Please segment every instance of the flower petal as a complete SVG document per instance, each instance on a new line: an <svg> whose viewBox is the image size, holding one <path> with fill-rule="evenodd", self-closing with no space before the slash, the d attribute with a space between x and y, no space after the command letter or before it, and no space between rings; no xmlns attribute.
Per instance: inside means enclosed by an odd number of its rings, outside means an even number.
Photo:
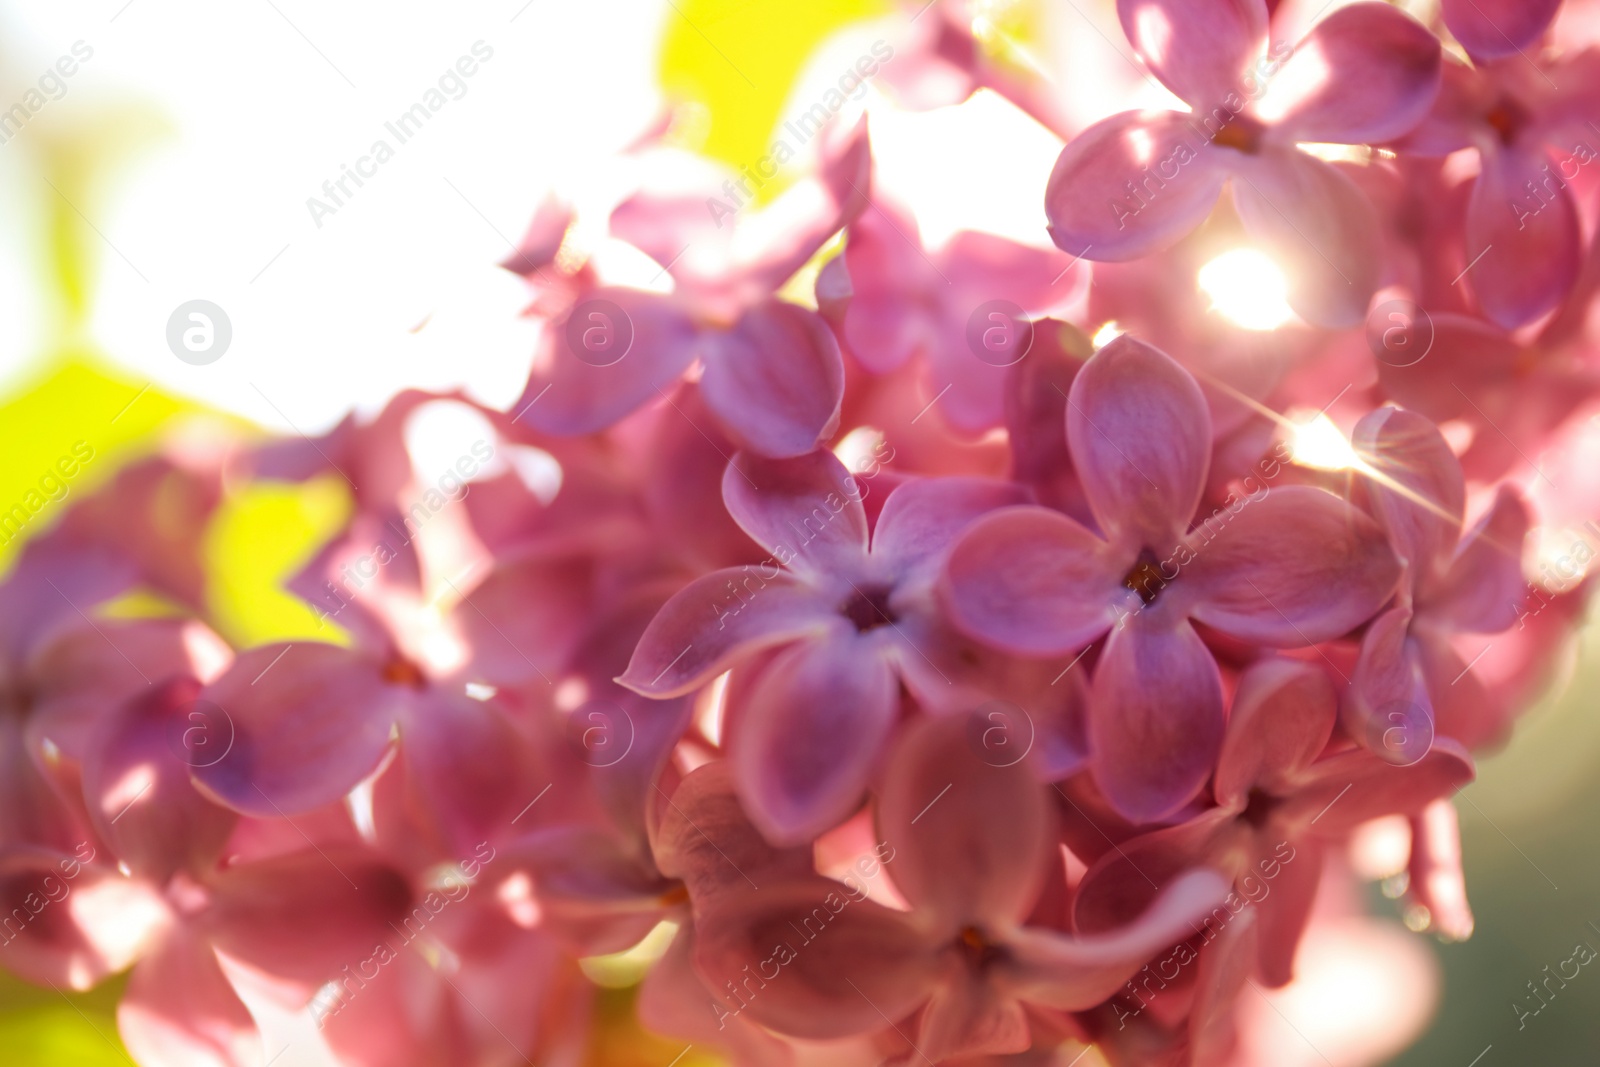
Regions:
<svg viewBox="0 0 1600 1067"><path fill-rule="evenodd" d="M1155 76L1175 94L1200 110L1223 102L1224 98L1239 88L1244 73L1265 51L1268 32L1268 8L1261 0L1118 0L1118 12L1126 37Z"/></svg>
<svg viewBox="0 0 1600 1067"><path fill-rule="evenodd" d="M1380 275L1382 240L1376 212L1360 188L1334 166L1291 147L1271 147L1234 175L1233 198L1245 227L1284 272L1288 286L1287 301L1295 311L1314 324L1337 329L1362 322Z"/></svg>
<svg viewBox="0 0 1600 1067"><path fill-rule="evenodd" d="M747 310L730 330L705 335L705 370L700 384L704 400L733 439L745 449L770 457L799 456L812 450L837 428L843 396L844 376L842 357L831 329L817 314L803 307L774 300Z"/></svg>
<svg viewBox="0 0 1600 1067"><path fill-rule="evenodd" d="M671 796L654 839L655 860L663 875L685 882L697 913L713 911L722 899L731 898L751 887L801 879L814 873L810 844L791 849L775 849L760 835L738 802L733 764L728 760L716 760L698 767L683 779Z"/></svg>
<svg viewBox="0 0 1600 1067"><path fill-rule="evenodd" d="M1475 924L1467 897L1462 866L1462 853L1457 813L1450 799L1440 799L1428 804L1421 814L1411 818L1412 849L1409 867L1410 880L1409 893L1419 903L1427 908L1436 928L1442 936L1455 940L1464 940L1472 934Z"/></svg>
<svg viewBox="0 0 1600 1067"><path fill-rule="evenodd" d="M64 804L57 787L47 775L36 753L40 748L28 735L29 724L18 715L0 716L0 845L20 845L68 850L87 839L88 825L77 805Z"/></svg>
<svg viewBox="0 0 1600 1067"><path fill-rule="evenodd" d="M1453 795L1476 777L1473 761L1464 748L1452 740L1440 737L1424 758L1408 766L1395 766L1362 749L1353 749L1319 761L1309 770L1300 790L1282 810L1289 825L1306 825L1322 838L1344 840L1356 825L1387 814L1418 815L1433 801Z"/></svg>
<svg viewBox="0 0 1600 1067"><path fill-rule="evenodd" d="M619 683L647 696L666 698L695 690L739 660L763 648L821 632L840 616L814 589L770 564L723 569L700 577L679 591L664 605L645 630Z"/></svg>
<svg viewBox="0 0 1600 1067"><path fill-rule="evenodd" d="M267 645L242 653L229 671L201 693L201 700L220 709L233 743L218 760L192 769L193 779L219 801L239 812L269 819L311 810L342 797L379 765L390 743L391 730L413 691L385 681L379 662L339 647L310 641L285 646ZM280 655L289 662L275 663Z"/></svg>
<svg viewBox="0 0 1600 1067"><path fill-rule="evenodd" d="M135 968L117 1011L118 1029L124 1043L138 1062L187 1067L256 1067L265 1052L256 1023L226 977L210 945L194 931L180 924L165 937L160 946Z"/></svg>
<svg viewBox="0 0 1600 1067"><path fill-rule="evenodd" d="M1188 1033L1195 1063L1225 1062L1237 1042L1234 1008L1246 982L1254 974L1259 942L1257 915L1254 909L1247 909L1222 928L1220 934L1202 948L1196 974L1194 999L1189 1012Z"/></svg>
<svg viewBox="0 0 1600 1067"><path fill-rule="evenodd" d="M868 547L868 523L863 501L866 490L831 452L821 450L787 460L769 460L747 453L736 455L724 473L722 485L723 502L736 522L781 564L802 575L857 574Z"/></svg>
<svg viewBox="0 0 1600 1067"><path fill-rule="evenodd" d="M930 343L928 333L935 320L924 297L943 283L923 254L915 217L901 206L880 194L874 197L873 207L849 227L845 250L839 261L847 269L851 293L844 315L843 338L857 361L875 374L886 374L904 364Z"/></svg>
<svg viewBox="0 0 1600 1067"><path fill-rule="evenodd" d="M1491 688L1482 679L1465 656L1457 653L1445 635L1426 633L1412 642L1428 694L1438 694L1432 708L1434 735L1449 737L1474 750L1493 746L1504 741L1518 707L1523 706L1528 690L1519 696L1502 685ZM1518 636L1530 643L1540 640L1534 635L1519 632ZM1539 678L1535 670L1529 680ZM1554 641L1558 650L1561 638Z"/></svg>
<svg viewBox="0 0 1600 1067"><path fill-rule="evenodd" d="M1509 628L1519 617L1519 606L1528 596L1528 583L1522 574L1522 548L1531 523L1528 506L1514 487L1501 485L1492 506L1460 545L1442 587L1428 598L1427 613L1457 632L1496 633Z"/></svg>
<svg viewBox="0 0 1600 1067"><path fill-rule="evenodd" d="M981 516L1003 507L1021 505L1028 499L1025 490L1012 483L969 477L915 479L901 484L889 494L878 517L872 537L871 554L886 563L896 576L935 571L957 536Z"/></svg>
<svg viewBox="0 0 1600 1067"><path fill-rule="evenodd" d="M1534 46L1561 7L1561 0L1441 0L1442 15L1451 33L1473 58L1480 61L1503 58Z"/></svg>
<svg viewBox="0 0 1600 1067"><path fill-rule="evenodd" d="M452 1012L451 992L421 952L403 948L360 987L346 978L325 996L318 996L310 1009L321 1034L339 1063L354 1067L430 1067L434 1064L472 1062L473 1054L461 1020ZM496 1038L503 1050L511 1037ZM359 957L353 971L360 967L370 956Z"/></svg>
<svg viewBox="0 0 1600 1067"><path fill-rule="evenodd" d="M463 693L434 690L408 708L400 723L403 771L410 805L436 834L447 854L464 855L479 843L492 839L527 804L526 797L545 783L533 785L524 741L498 704L469 698Z"/></svg>
<svg viewBox="0 0 1600 1067"><path fill-rule="evenodd" d="M1403 762L1431 746L1435 732L1435 714L1414 642L1410 636L1412 612L1403 606L1391 609L1373 621L1363 635L1359 656L1340 710L1346 732L1364 747L1393 762Z"/></svg>
<svg viewBox="0 0 1600 1067"><path fill-rule="evenodd" d="M190 765L179 753L192 752L181 744L192 724L201 687L194 679L179 678L147 689L105 717L83 768L83 788L97 831L112 847L116 857L137 875L163 885L178 870L201 876L217 863L238 815L205 799L190 780ZM201 712L202 729L217 730L218 724Z"/></svg>
<svg viewBox="0 0 1600 1067"><path fill-rule="evenodd" d="M824 637L797 643L777 655L754 684L731 746L739 788L753 821L775 845L806 841L842 821L858 806L898 710L896 679L878 643L861 637L845 623Z"/></svg>
<svg viewBox="0 0 1600 1067"><path fill-rule="evenodd" d="M180 676L210 681L226 667L232 654L224 642L204 624L194 619L156 618L125 620L102 619L93 626L70 626L56 632L58 636L35 647L25 667L32 680L33 712L27 723L28 738L35 743L48 738L66 758L80 761L103 728L104 716L149 686Z"/></svg>
<svg viewBox="0 0 1600 1067"><path fill-rule="evenodd" d="M1007 434L1012 456L1012 478L1033 489L1043 504L1061 509L1064 502L1077 496L1078 488L1067 445L1065 415L1069 390L1080 368L1094 352L1090 339L1074 326L1056 319L1044 319L1035 324L1035 342L1029 356L1010 369L1004 400Z"/></svg>
<svg viewBox="0 0 1600 1067"><path fill-rule="evenodd" d="M1002 980L1021 1000L1066 1010L1082 1010L1106 999L1157 952L1195 935L1207 913L1226 897L1227 881L1215 871L1201 869L1180 877L1133 923L1113 932L1074 939L1048 932L1027 930L1009 945L1014 961Z"/></svg>
<svg viewBox="0 0 1600 1067"><path fill-rule="evenodd" d="M666 296L622 288L595 289L566 314L547 324L541 333L529 385L512 409L513 415L538 430L563 437L604 430L658 395L691 365L701 338L692 320ZM585 336L592 336L608 350L596 355L574 352L569 336L577 336L580 348ZM609 348L626 338L632 338L621 358L614 358Z"/></svg>
<svg viewBox="0 0 1600 1067"><path fill-rule="evenodd" d="M1100 349L1077 374L1068 397L1067 432L1075 466L1094 516L1112 543L1161 550L1177 542L1197 508L1209 469L1212 433L1209 409L1194 377L1166 354L1125 334Z"/></svg>
<svg viewBox="0 0 1600 1067"><path fill-rule="evenodd" d="M1261 979L1270 987L1280 987L1288 984L1293 977L1293 963L1303 933L1309 921L1321 879L1324 853L1319 842L1314 841L1297 841L1292 861L1279 865L1279 878L1270 884L1270 895L1261 899L1257 905L1260 916L1258 955Z"/></svg>
<svg viewBox="0 0 1600 1067"><path fill-rule="evenodd" d="M878 836L896 850L892 868L895 885L940 939L970 925L985 929L1004 928L1026 917L1041 887L1051 846L1049 812L1043 789L1025 759L998 766L980 757L981 748L972 743L973 720L961 714L925 718L901 738L885 771L877 815Z"/></svg>
<svg viewBox="0 0 1600 1067"><path fill-rule="evenodd" d="M1243 808L1253 787L1276 785L1308 766L1326 746L1337 717L1337 697L1331 682L1321 669L1309 663L1270 657L1256 662L1241 675L1235 693L1213 788L1218 804Z"/></svg>
<svg viewBox="0 0 1600 1067"><path fill-rule="evenodd" d="M127 877L108 867L93 865L96 850L85 841L74 855L30 846L8 847L0 851L0 909L5 918L3 952L7 971L39 984L55 984L83 992L131 965L164 930L170 914L152 883Z"/></svg>
<svg viewBox="0 0 1600 1067"><path fill-rule="evenodd" d="M1249 504L1207 543L1200 539L1212 532L1204 527L1189 536L1195 558L1172 586L1183 591L1194 618L1238 638L1275 647L1299 647L1338 637L1369 619L1393 595L1401 570L1377 524L1338 497L1316 488L1286 485Z"/></svg>
<svg viewBox="0 0 1600 1067"><path fill-rule="evenodd" d="M915 1050L935 1064L958 1058L988 1054L1000 1055L1027 1052L1031 1043L1030 1027L1022 1005L982 976L966 968L955 968L935 990L924 1009Z"/></svg>
<svg viewBox="0 0 1600 1067"><path fill-rule="evenodd" d="M1466 490L1461 466L1437 427L1418 414L1386 406L1370 413L1359 422L1352 433L1352 444L1365 466L1367 492L1374 514L1397 552L1407 564L1413 589L1427 589L1442 575L1456 551L1461 532Z"/></svg>
<svg viewBox="0 0 1600 1067"><path fill-rule="evenodd" d="M789 1042L735 1013L736 1004L719 1005L693 968L694 934L691 926L681 929L663 956L649 971L639 989L637 1008L639 1022L653 1032L679 1037L708 1047L727 1049L733 1062L792 1067L795 1058Z"/></svg>
<svg viewBox="0 0 1600 1067"><path fill-rule="evenodd" d="M364 850L329 845L227 867L212 879L213 901L205 920L215 946L231 957L274 976L302 984L307 995L346 965L372 956L374 946L395 936L395 924L411 918L414 903L431 919L431 910L415 900L406 879L395 869Z"/></svg>
<svg viewBox="0 0 1600 1067"><path fill-rule="evenodd" d="M1468 255L1481 255L1466 276L1483 315L1508 330L1527 324L1560 304L1579 274L1582 252L1580 224L1574 199L1564 182L1552 172L1552 162L1542 149L1517 146L1483 154L1482 169L1471 191L1464 230Z"/></svg>
<svg viewBox="0 0 1600 1067"><path fill-rule="evenodd" d="M1026 506L998 510L975 521L949 550L938 592L942 607L957 630L997 648L1025 655L1052 656L1078 650L1101 635L1136 595L1123 587L1107 545L1089 531L1060 513Z"/></svg>
<svg viewBox="0 0 1600 1067"><path fill-rule="evenodd" d="M1081 934L1096 934L1127 927L1155 899L1161 888L1171 884L1184 872L1220 859L1244 833L1233 812L1225 808L1215 808L1185 822L1140 835L1105 852L1086 872L1073 899L1073 926Z"/></svg>
<svg viewBox="0 0 1600 1067"><path fill-rule="evenodd" d="M1221 748L1225 718L1220 673L1211 653L1186 619L1171 620L1149 611L1135 616L1112 631L1095 672L1090 700L1089 731L1093 777L1115 809L1136 822L1152 821L1177 810L1201 791Z"/></svg>
<svg viewBox="0 0 1600 1067"><path fill-rule="evenodd" d="M1162 111L1126 112L1114 115L1087 128L1066 145L1055 164L1046 189L1045 208L1051 239L1068 254L1096 260L1119 261L1140 258L1172 245L1204 221L1216 203L1227 175L1221 156L1188 114Z"/></svg>
<svg viewBox="0 0 1600 1067"><path fill-rule="evenodd" d="M1339 8L1314 26L1272 79L1256 110L1288 141L1356 144L1386 142L1409 132L1426 117L1438 94L1441 77L1442 52L1438 39L1421 23L1387 4L1364 2Z"/></svg>
<svg viewBox="0 0 1600 1067"><path fill-rule="evenodd" d="M907 916L866 899L852 899L841 882L819 877L799 883L782 883L745 894L695 929L695 966L707 988L718 992L707 1008L712 1014L739 1013L783 1034L810 1039L840 1038L876 1031L909 1014L929 996L937 979L936 956ZM753 993L747 1001L719 992L730 986ZM765 981L743 986L751 972Z"/></svg>
<svg viewBox="0 0 1600 1067"><path fill-rule="evenodd" d="M592 608L595 596L595 565L581 554L530 552L516 555L501 555L483 579L466 591L454 607L451 620L471 653L471 665L462 672L477 681L507 687L540 684L566 664ZM593 534L597 524L586 523L584 528Z"/></svg>
<svg viewBox="0 0 1600 1067"><path fill-rule="evenodd" d="M1422 357L1400 366L1387 360L1378 360L1379 379L1385 393L1396 403L1440 423L1469 413L1472 405L1514 373L1520 349L1512 337L1503 330L1483 320L1455 313L1432 313L1433 335L1432 349ZM1390 321L1409 340L1412 335L1404 315L1391 315Z"/></svg>

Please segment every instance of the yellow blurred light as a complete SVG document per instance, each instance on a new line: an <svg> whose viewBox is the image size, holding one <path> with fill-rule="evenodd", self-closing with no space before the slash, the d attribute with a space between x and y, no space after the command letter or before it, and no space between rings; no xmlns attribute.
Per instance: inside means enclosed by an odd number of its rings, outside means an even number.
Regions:
<svg viewBox="0 0 1600 1067"><path fill-rule="evenodd" d="M1092 338L1092 343L1095 349L1099 349L1124 333L1113 319L1102 325Z"/></svg>
<svg viewBox="0 0 1600 1067"><path fill-rule="evenodd" d="M1302 466L1331 471L1357 468L1362 464L1360 458L1344 434L1325 413L1319 413L1308 420L1295 419L1291 414L1291 421L1295 424L1291 433L1290 443L1294 462Z"/></svg>
<svg viewBox="0 0 1600 1067"><path fill-rule="evenodd" d="M1287 282L1281 270L1269 257L1254 249L1240 248L1223 253L1205 264L1198 273L1198 287L1211 298L1213 309L1240 328L1255 331L1273 330L1293 318L1294 313L1287 303Z"/></svg>
<svg viewBox="0 0 1600 1067"><path fill-rule="evenodd" d="M654 963L664 956L679 928L679 923L663 919L638 944L621 952L605 955L587 957L579 960L580 967L591 981L606 988L624 988L638 983Z"/></svg>

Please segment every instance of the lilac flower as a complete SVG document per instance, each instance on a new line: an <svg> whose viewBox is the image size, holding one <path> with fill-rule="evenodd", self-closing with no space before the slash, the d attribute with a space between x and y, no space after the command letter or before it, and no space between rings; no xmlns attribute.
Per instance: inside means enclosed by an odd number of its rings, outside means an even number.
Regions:
<svg viewBox="0 0 1600 1067"><path fill-rule="evenodd" d="M1439 88L1440 44L1425 28L1387 4L1359 3L1341 8L1319 23L1286 58L1280 46L1266 54L1268 15L1265 0L1118 0L1124 31L1155 77L1192 107L1192 112L1126 111L1093 125L1065 147L1050 179L1045 202L1052 238L1065 252L1101 260L1129 260L1166 248L1206 218L1226 182L1232 179L1234 203L1248 230L1287 269L1290 304L1307 319L1331 327L1359 322L1379 279L1379 236L1372 208L1355 184L1334 167L1298 149L1297 142L1378 143L1402 136L1425 117ZM1264 53L1279 64L1263 97L1260 72L1250 69Z"/></svg>
<svg viewBox="0 0 1600 1067"><path fill-rule="evenodd" d="M1100 532L1037 506L1001 509L976 521L951 549L939 592L956 628L1005 651L1042 656L1071 654L1110 633L1095 669L1088 719L1093 774L1117 809L1145 821L1173 812L1200 791L1220 749L1224 720L1223 687L1216 663L1193 623L1257 645L1294 648L1336 638L1368 619L1390 597L1400 572L1378 526L1333 494L1305 486L1262 489L1191 530L1210 462L1211 423L1202 395L1190 375L1163 353L1124 335L1096 353L1073 380L1067 410L1067 434L1075 468Z"/></svg>
<svg viewBox="0 0 1600 1067"><path fill-rule="evenodd" d="M734 458L723 479L723 503L748 534L772 554L763 564L716 570L690 583L670 600L647 628L620 682L648 696L669 697L695 690L726 669L737 668L727 691L731 750L740 791L757 826L777 843L802 841L843 820L857 805L899 712L901 681L924 706L941 707L964 696L957 642L942 624L931 593L942 551L962 528L984 512L1023 500L1018 487L980 479L952 478L910 481L889 494L870 536L862 486L831 453L817 452L796 459L770 462L744 453Z"/></svg>

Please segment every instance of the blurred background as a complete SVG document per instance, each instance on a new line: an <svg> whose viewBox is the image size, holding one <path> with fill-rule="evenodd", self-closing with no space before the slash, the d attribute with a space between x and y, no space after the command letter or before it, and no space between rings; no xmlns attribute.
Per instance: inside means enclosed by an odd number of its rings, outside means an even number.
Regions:
<svg viewBox="0 0 1600 1067"><path fill-rule="evenodd" d="M0 0L0 501L18 500L56 458L84 440L96 454L67 491L85 493L165 435L219 420L245 430L319 434L352 408L372 412L401 387L458 388L501 408L515 401L532 357L520 281L494 265L511 252L546 189L603 204L624 177L612 157L668 114L675 142L738 166L762 157L785 116L800 109L872 42L904 30L909 10L885 0L494 0L459 5L291 0L94 0L58 6ZM1458 800L1477 931L1468 943L1433 946L1443 973L1443 1001L1426 1034L1394 1064L1450 1067L1600 1063L1600 977L1585 969L1534 1016L1531 990L1583 941L1600 949L1600 720L1593 712L1600 629L1590 625L1553 690ZM880 171L907 195L930 241L959 228L980 228L1043 246L1042 190L1060 140L988 95L934 115L872 117ZM314 618L277 586L343 514L340 489L318 483L245 490L223 508L205 542L226 637L251 643L309 632ZM984 43L1046 79L1067 68L1092 89L1064 105L1076 122L1161 100L1118 51L1122 37L1110 0L1027 0L985 7ZM119 983L76 998L0 978L0 1064L13 1067L125 1064L112 1015ZM214 305L211 363L180 360L168 340L175 313L194 300ZM665 1065L677 1047L621 1032L595 1062ZM412 450L456 455L472 428L443 424L418 431ZM1324 1062L1315 1034L1285 1031L1285 1064ZM1369 909L1394 923L1407 918L1375 881ZM1312 1005L1334 1026L1345 1002ZM419 102L430 117L393 128ZM0 546L0 566L13 558L21 536ZM616 993L617 1019L627 1019L625 989Z"/></svg>

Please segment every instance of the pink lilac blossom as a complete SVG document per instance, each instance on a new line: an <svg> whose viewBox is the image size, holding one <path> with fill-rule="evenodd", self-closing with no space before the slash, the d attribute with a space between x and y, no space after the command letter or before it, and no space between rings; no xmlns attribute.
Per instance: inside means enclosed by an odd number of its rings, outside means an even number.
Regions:
<svg viewBox="0 0 1600 1067"><path fill-rule="evenodd" d="M65 993L126 975L117 1028L134 1061L149 1067L258 1067L272 1056L256 1004L302 1013L333 1061L352 1067L599 1062L633 1039L671 1059L684 1043L738 1065L1045 1062L1093 1047L1117 1067L1235 1067L1276 1061L1269 1013L1353 981L1385 990L1390 1017L1341 1016L1349 1062L1377 1063L1421 1028L1439 987L1414 940L1359 913L1357 842L1380 826L1407 829L1408 911L1449 939L1474 928L1453 798L1559 670L1588 603L1600 521L1592 454L1600 386L1593 311L1600 266L1583 170L1553 170L1594 121L1588 45L1556 17L1560 3L1447 2L1428 27L1381 3L1342 5L1290 45L1287 8L1257 0L1123 0L1117 11L1141 68L1193 111L1126 110L1079 131L1062 119L1082 83L1039 79L996 52L966 4L907 7L883 105L934 111L990 89L1063 137L1034 244L970 228L925 246L922 220L878 186L865 121L829 126L812 165L763 207L730 171L667 146L662 122L626 152L640 188L606 213L610 234L659 266L660 285L620 284L575 242L573 197L535 197L525 238L507 261L540 328L523 396L503 412L456 392L407 391L316 438L173 440L34 527L0 586L0 968ZM317 615L312 633L252 646L221 609L205 546L214 520L241 486L314 481L348 488L349 514L283 581ZM1283 271L1294 316L1270 330L1229 323L1195 288L1199 269L1232 246L1262 251ZM434 404L465 409L485 430L447 484L408 451L408 429ZM1003 360L983 339L995 313L1009 332Z"/></svg>

